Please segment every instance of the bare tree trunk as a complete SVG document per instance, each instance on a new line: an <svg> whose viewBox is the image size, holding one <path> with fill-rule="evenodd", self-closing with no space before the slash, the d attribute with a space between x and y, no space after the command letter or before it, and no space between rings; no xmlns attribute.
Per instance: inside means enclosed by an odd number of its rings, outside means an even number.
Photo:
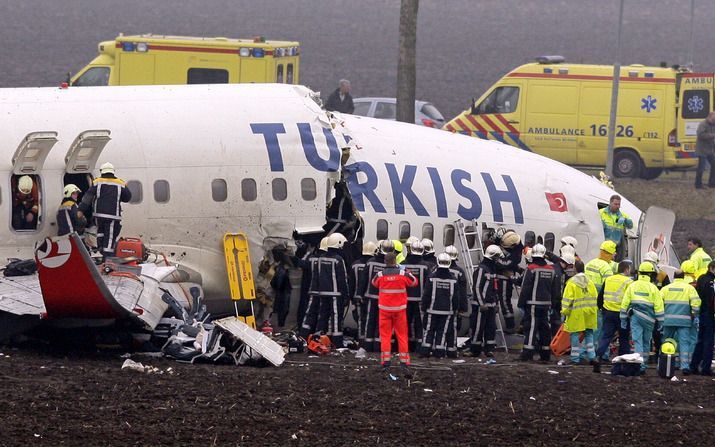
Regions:
<svg viewBox="0 0 715 447"><path fill-rule="evenodd" d="M414 124L415 116L416 66L416 34L418 7L419 0L401 0L399 32L399 53L397 79L397 99L396 120Z"/></svg>

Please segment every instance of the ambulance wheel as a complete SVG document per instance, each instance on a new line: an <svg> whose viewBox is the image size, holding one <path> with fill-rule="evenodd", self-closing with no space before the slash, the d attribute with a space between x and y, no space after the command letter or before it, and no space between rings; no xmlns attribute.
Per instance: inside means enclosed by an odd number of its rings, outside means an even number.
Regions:
<svg viewBox="0 0 715 447"><path fill-rule="evenodd" d="M625 149L616 150L614 157L614 176L622 178L639 178L642 170L642 163L638 154L631 150Z"/></svg>
<svg viewBox="0 0 715 447"><path fill-rule="evenodd" d="M641 173L641 178L648 180L651 180L656 178L662 174L663 170L662 168L645 168Z"/></svg>

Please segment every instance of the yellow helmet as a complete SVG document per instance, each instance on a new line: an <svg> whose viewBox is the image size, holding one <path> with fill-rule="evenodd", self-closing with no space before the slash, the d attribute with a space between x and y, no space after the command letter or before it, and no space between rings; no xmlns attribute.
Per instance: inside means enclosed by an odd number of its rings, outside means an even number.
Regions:
<svg viewBox="0 0 715 447"><path fill-rule="evenodd" d="M682 263L680 268L682 272L686 274L691 275L695 274L697 270L697 266L696 265L693 261L689 260L686 260Z"/></svg>
<svg viewBox="0 0 715 447"><path fill-rule="evenodd" d="M638 270L639 272L648 273L654 273L656 272L655 267L652 262L644 261L639 265Z"/></svg>
<svg viewBox="0 0 715 447"><path fill-rule="evenodd" d="M401 241L397 240L393 240L393 245L396 252L401 253L403 252L403 245Z"/></svg>
<svg viewBox="0 0 715 447"><path fill-rule="evenodd" d="M661 345L661 352L664 354L675 355L677 351L677 343L674 339L670 338L667 338Z"/></svg>
<svg viewBox="0 0 715 447"><path fill-rule="evenodd" d="M600 246L600 250L604 251L610 254L615 254L617 249L616 243L610 240L605 240Z"/></svg>
<svg viewBox="0 0 715 447"><path fill-rule="evenodd" d="M30 194L32 191L33 185L33 181L31 177L27 175L24 175L18 179L18 188L21 193L26 194Z"/></svg>

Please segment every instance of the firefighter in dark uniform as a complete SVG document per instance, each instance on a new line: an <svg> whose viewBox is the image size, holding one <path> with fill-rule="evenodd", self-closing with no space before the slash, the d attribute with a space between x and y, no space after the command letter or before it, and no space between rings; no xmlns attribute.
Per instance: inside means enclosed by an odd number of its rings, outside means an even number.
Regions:
<svg viewBox="0 0 715 447"><path fill-rule="evenodd" d="M318 259L318 285L317 294L320 299L319 313L315 332L328 335L334 345L338 348L343 348L343 333L342 329L343 307L348 297L347 273L344 261L340 253L347 239L340 233L334 233L329 236L327 241L328 249L327 253Z"/></svg>
<svg viewBox="0 0 715 447"><path fill-rule="evenodd" d="M98 246L104 259L114 255L116 242L121 230L122 210L121 203L125 203L131 200L132 195L125 182L115 176L115 169L111 163L104 163L100 168L100 177L94 180L92 185L85 194L79 208L84 214L92 207L97 227L97 234Z"/></svg>
<svg viewBox="0 0 715 447"><path fill-rule="evenodd" d="M423 332L421 306L423 288L430 270L430 266L423 259L423 246L418 239L408 246L409 252L402 264L405 270L411 273L418 281L417 286L407 288L408 299L407 310L408 338L410 347L410 351L416 351L423 338Z"/></svg>
<svg viewBox="0 0 715 447"><path fill-rule="evenodd" d="M536 244L531 250L532 261L528 266L525 273L518 304L524 311L524 346L519 360L526 361L532 360L534 353L538 351L541 361L548 361L550 357L550 347L551 335L549 321L549 311L552 304L560 293L560 286L555 273L554 267L544 259L546 248L541 244Z"/></svg>
<svg viewBox="0 0 715 447"><path fill-rule="evenodd" d="M504 317L505 325L504 332L512 335L515 331L515 319L512 301L513 293L513 282L515 274L520 270L519 265L521 261L524 247L518 234L512 230L507 230L500 238L499 243L505 254L505 256L497 260L498 298L500 309Z"/></svg>
<svg viewBox="0 0 715 447"><path fill-rule="evenodd" d="M495 347L496 323L496 308L498 300L498 287L499 281L496 273L498 260L505 256L498 245L493 244L486 248L483 259L473 274L472 311L470 318L470 351L473 356L479 356L483 351L486 356L491 358Z"/></svg>
<svg viewBox="0 0 715 447"><path fill-rule="evenodd" d="M385 253L394 253L395 251L393 242L389 240L382 240L378 245L379 252L367 261L358 289L362 291L363 300L366 300L365 313L365 333L364 348L369 352L380 352L381 346L380 342L378 301L379 299L379 289L372 284L372 280L377 274L385 269L386 265L384 259Z"/></svg>
<svg viewBox="0 0 715 447"><path fill-rule="evenodd" d="M319 286L320 274L319 266L321 258L327 255L328 247L328 237L325 237L320 240L318 251L304 261L304 275L309 274L307 290L307 301L303 313L302 319L299 320L301 325L299 333L301 337L305 338L316 332L317 322L319 314L320 306Z"/></svg>
<svg viewBox="0 0 715 447"><path fill-rule="evenodd" d="M77 202L79 193L81 192L80 188L73 184L69 184L65 186L63 193L64 198L58 210L57 215L58 236L66 235L75 232L81 235L84 231L86 224L86 220L82 212L78 208Z"/></svg>
<svg viewBox="0 0 715 447"><path fill-rule="evenodd" d="M365 319L366 301L362 295L363 290L359 290L359 286L367 261L374 256L377 247L374 242L368 241L363 244L362 255L353 261L348 279L349 295L354 306L353 315L355 320L358 325L358 338L360 342L364 342L365 330Z"/></svg>
<svg viewBox="0 0 715 447"><path fill-rule="evenodd" d="M421 307L425 315L424 324L424 334L419 353L420 357L426 357L430 355L440 358L445 356L447 348L447 339L452 319L458 307L457 279L450 268L452 261L450 255L442 252L437 258L437 267L428 277L423 292Z"/></svg>
<svg viewBox="0 0 715 447"><path fill-rule="evenodd" d="M437 260L434 251L434 246L433 241L427 238L422 238L421 242L423 246L423 259L428 265L430 269L430 272L435 270L437 267Z"/></svg>
<svg viewBox="0 0 715 447"><path fill-rule="evenodd" d="M465 269L457 264L458 250L454 245L445 247L445 251L450 257L452 262L450 269L457 280L457 293L458 305L450 321L450 329L447 335L447 356L453 358L457 358L457 337L459 321L459 313L464 313L468 312L469 298L470 291L468 289Z"/></svg>

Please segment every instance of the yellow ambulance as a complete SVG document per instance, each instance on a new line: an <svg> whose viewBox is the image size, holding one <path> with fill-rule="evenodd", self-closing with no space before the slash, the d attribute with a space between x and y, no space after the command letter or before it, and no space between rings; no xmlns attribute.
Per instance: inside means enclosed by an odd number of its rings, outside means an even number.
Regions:
<svg viewBox="0 0 715 447"><path fill-rule="evenodd" d="M531 63L516 68L500 79L465 111L446 124L442 129L486 139L493 139L540 154L573 166L602 167L606 165L613 67L602 65L567 64L562 56L544 56ZM614 159L614 174L619 177L655 178L665 169L683 169L695 166L694 145L694 130L707 111L695 115L683 114L682 101L691 98L681 88L687 80L705 83L705 79L675 68L630 65L621 67ZM710 74L709 95L703 108L712 110L712 74Z"/></svg>
<svg viewBox="0 0 715 447"><path fill-rule="evenodd" d="M70 79L71 86L207 84L214 83L276 83L299 84L300 43L293 41L272 41L259 37L252 39L232 39L221 37L205 38L199 37L145 35L121 36L114 40L102 42L98 45L99 55Z"/></svg>

